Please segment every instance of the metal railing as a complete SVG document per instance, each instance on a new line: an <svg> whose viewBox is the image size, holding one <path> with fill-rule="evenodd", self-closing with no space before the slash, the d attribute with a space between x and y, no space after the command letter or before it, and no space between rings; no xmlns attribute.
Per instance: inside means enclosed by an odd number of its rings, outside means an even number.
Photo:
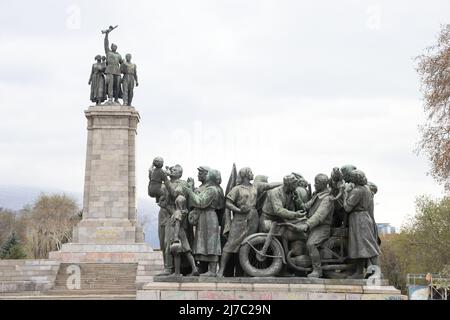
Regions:
<svg viewBox="0 0 450 320"><path fill-rule="evenodd" d="M446 278L438 274L432 274L407 274L407 286L429 286L429 300L450 300L450 278Z"/></svg>

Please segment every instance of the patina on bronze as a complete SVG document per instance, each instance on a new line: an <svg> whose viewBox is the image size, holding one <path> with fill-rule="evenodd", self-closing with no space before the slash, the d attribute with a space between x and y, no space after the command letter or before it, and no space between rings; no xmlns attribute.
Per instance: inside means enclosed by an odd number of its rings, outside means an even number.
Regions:
<svg viewBox="0 0 450 320"><path fill-rule="evenodd" d="M124 61L118 50L117 44L112 43L110 46L109 34L119 26L112 26L100 32L104 35L104 46L105 56L96 55L96 62L92 67L91 75L89 81L91 88L90 100L99 106L103 101L107 105L120 105L119 99L123 99L123 105L132 106L134 94L134 89L139 86L136 64L132 63L132 56L130 53L126 54Z"/></svg>
<svg viewBox="0 0 450 320"><path fill-rule="evenodd" d="M186 253L192 267L185 275L198 275L200 266L205 263L207 267L199 276L223 278L230 275L225 270L234 254L239 254L238 263L246 275L252 277L267 277L293 275L300 277L319 278L361 279L369 277L378 278L382 276L378 268L379 242L373 211L373 197L377 190L376 185L368 183L364 173L352 165L346 165L341 168L334 167L330 177L325 174L317 174L314 180L314 194L305 178L299 173L289 174L283 178L283 183L268 183L268 177L261 175L252 183L254 177L251 169L247 167L241 169L237 175L234 165L227 188L224 229L220 224L220 209L223 204L220 171L204 166L198 168L199 187L195 188L193 178L182 182L170 175L171 179L161 179L162 189L166 190L160 201L160 239L165 258L165 275L182 275L172 259L181 253ZM221 233L225 235L226 242L221 243ZM163 203L167 197L172 206Z"/></svg>

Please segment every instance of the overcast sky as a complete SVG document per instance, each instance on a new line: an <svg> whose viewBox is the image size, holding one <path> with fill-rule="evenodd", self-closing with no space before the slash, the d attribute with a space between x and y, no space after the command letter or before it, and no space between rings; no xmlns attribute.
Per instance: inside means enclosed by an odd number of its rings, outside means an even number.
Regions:
<svg viewBox="0 0 450 320"><path fill-rule="evenodd" d="M311 181L317 173L330 174L332 167L350 163L365 171L369 179L378 185L375 214L378 222L390 222L399 227L408 214L414 214L414 198L419 195L442 196L442 189L426 174L429 169L427 159L412 152L419 138L418 127L424 119L414 59L426 47L434 43L441 24L450 23L450 2L446 0L422 1L269 1L262 0L183 1L46 1L0 0L0 115L0 184L43 188L77 193L83 190L86 143L86 120L83 113L90 105L88 80L94 56L103 53L103 37L100 31L110 25L120 25L110 36L121 54L132 53L137 67L141 85L135 90L134 104L141 116L137 140L138 197L146 198L147 170L156 155L164 156L167 164L182 164L186 176L195 176L198 165L206 165L220 169L225 184L234 160L239 167L250 166L256 174L267 174L273 182L293 171L300 172Z"/></svg>

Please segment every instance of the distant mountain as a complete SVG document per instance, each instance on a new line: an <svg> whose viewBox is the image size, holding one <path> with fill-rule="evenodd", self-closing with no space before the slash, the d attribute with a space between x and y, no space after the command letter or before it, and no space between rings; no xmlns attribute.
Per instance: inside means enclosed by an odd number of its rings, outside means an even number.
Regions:
<svg viewBox="0 0 450 320"><path fill-rule="evenodd" d="M32 203L43 193L56 193L60 194L63 193L77 200L78 204L82 207L82 193L65 192L60 190L40 189L32 187L12 186L8 186L0 185L0 207L16 211L20 210L25 206ZM144 229L146 242L150 244L154 248L159 248L158 229L157 224L158 208L154 202L155 200L138 198L138 220L141 222L145 222Z"/></svg>

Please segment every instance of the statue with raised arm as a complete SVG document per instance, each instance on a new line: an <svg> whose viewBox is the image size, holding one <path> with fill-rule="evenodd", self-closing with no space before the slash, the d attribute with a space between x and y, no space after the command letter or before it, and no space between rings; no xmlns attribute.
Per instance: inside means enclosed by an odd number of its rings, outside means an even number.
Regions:
<svg viewBox="0 0 450 320"><path fill-rule="evenodd" d="M119 99L121 86L121 74L120 65L122 64L123 60L121 56L117 51L117 45L113 43L109 48L109 33L117 27L115 27L108 27L110 28L101 32L105 34L104 42L104 46L106 58L106 78L108 98L108 103L112 104L114 98L114 103L119 103Z"/></svg>

